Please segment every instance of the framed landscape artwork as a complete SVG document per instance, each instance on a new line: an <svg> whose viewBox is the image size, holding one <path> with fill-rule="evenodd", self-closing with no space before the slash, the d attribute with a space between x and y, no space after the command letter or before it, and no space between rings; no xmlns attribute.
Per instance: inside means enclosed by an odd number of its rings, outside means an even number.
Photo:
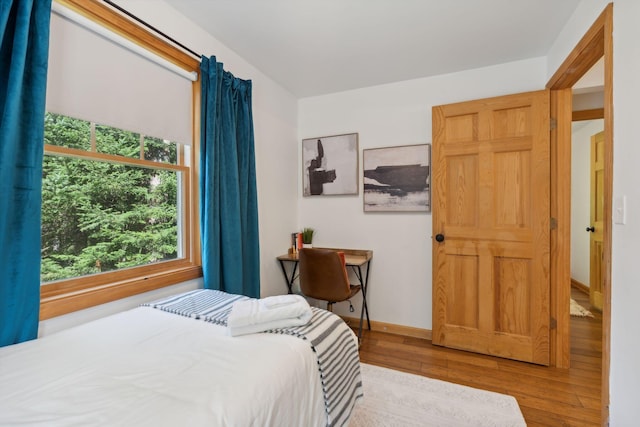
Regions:
<svg viewBox="0 0 640 427"><path fill-rule="evenodd" d="M364 185L363 200L365 212L431 212L431 203L430 181L431 175L431 144L420 144L363 150L363 165Z"/></svg>
<svg viewBox="0 0 640 427"><path fill-rule="evenodd" d="M358 195L358 133L349 134L303 139L302 144L302 154L303 196L336 195Z"/></svg>

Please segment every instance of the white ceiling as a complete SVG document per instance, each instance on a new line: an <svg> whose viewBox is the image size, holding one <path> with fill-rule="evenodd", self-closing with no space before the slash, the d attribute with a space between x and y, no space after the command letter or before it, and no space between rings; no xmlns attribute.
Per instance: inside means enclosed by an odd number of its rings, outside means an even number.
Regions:
<svg viewBox="0 0 640 427"><path fill-rule="evenodd" d="M165 0L171 5L297 97L306 97L393 82L448 73L546 55L556 37L581 0ZM208 56L216 52L201 52Z"/></svg>

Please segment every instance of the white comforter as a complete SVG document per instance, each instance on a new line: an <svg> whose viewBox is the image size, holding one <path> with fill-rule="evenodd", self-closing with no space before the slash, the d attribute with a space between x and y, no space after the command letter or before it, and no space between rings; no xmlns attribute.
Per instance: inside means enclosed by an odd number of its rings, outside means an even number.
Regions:
<svg viewBox="0 0 640 427"><path fill-rule="evenodd" d="M274 334L258 334L230 337L224 327L175 315L148 307L141 307L89 323L37 340L0 349L0 425L90 426L320 426L327 422L316 358L307 342L291 336Z"/></svg>

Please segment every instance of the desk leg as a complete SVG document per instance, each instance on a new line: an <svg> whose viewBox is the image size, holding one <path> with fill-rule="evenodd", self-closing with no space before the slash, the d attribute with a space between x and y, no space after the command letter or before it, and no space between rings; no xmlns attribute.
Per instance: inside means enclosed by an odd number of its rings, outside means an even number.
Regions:
<svg viewBox="0 0 640 427"><path fill-rule="evenodd" d="M280 266L284 276L288 289L288 294L293 294L292 290L293 284L295 280L295 275L297 268L298 264L299 263L294 261L293 264L293 268L290 278L288 275L283 260L279 260Z"/></svg>
<svg viewBox="0 0 640 427"><path fill-rule="evenodd" d="M361 334L362 330L364 314L366 314L368 330L371 330L370 322L367 303L367 290L370 264L371 260L367 264L366 275L364 278L362 274L361 267L357 265L357 270L354 268L357 277L362 287L363 301L361 311L359 331L359 338L361 338Z"/></svg>

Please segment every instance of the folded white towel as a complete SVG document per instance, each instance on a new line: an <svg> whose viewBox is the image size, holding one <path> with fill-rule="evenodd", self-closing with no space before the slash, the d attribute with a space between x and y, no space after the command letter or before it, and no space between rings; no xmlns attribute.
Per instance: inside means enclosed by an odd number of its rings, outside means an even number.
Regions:
<svg viewBox="0 0 640 427"><path fill-rule="evenodd" d="M309 322L312 316L312 311L307 301L301 295L283 295L258 299L253 299L238 301L233 304L232 308L227 320L228 329L231 336L235 336L260 332L271 329L305 325Z"/></svg>

